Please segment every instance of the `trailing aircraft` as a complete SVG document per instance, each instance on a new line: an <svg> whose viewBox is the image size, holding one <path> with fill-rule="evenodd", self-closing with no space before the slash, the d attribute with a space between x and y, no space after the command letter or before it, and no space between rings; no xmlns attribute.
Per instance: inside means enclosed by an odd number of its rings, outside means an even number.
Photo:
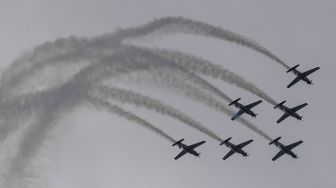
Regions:
<svg viewBox="0 0 336 188"><path fill-rule="evenodd" d="M233 137L229 137L229 138L220 143L220 145L226 144L225 145L230 148L232 149L223 157L223 160L225 160L229 157L235 153L238 153L245 157L249 155L243 150L241 149L252 142L254 141L251 139L247 141L240 144L236 145L228 141Z"/></svg>
<svg viewBox="0 0 336 188"><path fill-rule="evenodd" d="M279 142L279 140L282 138L280 137L279 137L275 139L269 143L269 145L274 144L281 150L271 159L274 161L276 160L284 154L288 154L289 155L293 157L291 158L298 158L298 157L295 153L294 154L291 150L296 147L302 143L304 142L301 140L294 143L290 144L286 146Z"/></svg>
<svg viewBox="0 0 336 188"><path fill-rule="evenodd" d="M287 101L282 101L282 102L274 106L274 109L279 108L284 112L286 113L281 117L280 118L277 122L278 123L282 122L285 119L290 116L291 116L299 120L302 120L302 116L298 115L296 112L301 109L307 105L309 104L305 103L297 106L293 108L289 108L283 104Z"/></svg>
<svg viewBox="0 0 336 188"><path fill-rule="evenodd" d="M312 81L307 78L307 76L320 69L320 67L316 67L307 71L303 72L301 72L296 69L299 65L299 64L291 68L287 71L287 73L292 72L293 72L297 77L286 87L289 88L295 84L299 81L301 80L305 82L310 85L313 84Z"/></svg>
<svg viewBox="0 0 336 188"><path fill-rule="evenodd" d="M177 145L178 147L182 149L182 151L173 159L177 160L178 159L187 153L189 153L197 157L199 157L200 153L197 153L194 149L199 146L205 143L205 141L201 141L201 142L190 145L189 146L182 143L182 141L185 139L182 139L176 142L171 146L173 146Z"/></svg>
<svg viewBox="0 0 336 188"><path fill-rule="evenodd" d="M229 106L234 105L241 110L237 112L231 119L232 121L234 120L243 114L246 113L252 116L252 117L256 117L257 113L256 115L251 109L262 102L262 100L260 100L245 106L238 102L241 98L239 98L235 100L230 103Z"/></svg>

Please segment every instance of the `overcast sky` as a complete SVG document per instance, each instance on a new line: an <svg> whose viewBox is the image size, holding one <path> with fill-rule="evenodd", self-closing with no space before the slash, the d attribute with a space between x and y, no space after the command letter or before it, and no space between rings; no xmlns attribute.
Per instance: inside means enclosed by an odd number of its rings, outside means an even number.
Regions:
<svg viewBox="0 0 336 188"><path fill-rule="evenodd" d="M310 87L301 82L289 89L285 87L295 76L285 73L285 69L269 59L251 50L234 44L207 38L183 35L173 35L145 44L151 46L174 49L198 55L243 76L264 90L277 101L287 100L287 106L295 106L305 102L310 104L300 112L304 121L299 122L290 117L279 125L274 122L283 114L265 102L255 108L258 119L247 118L274 138L281 136L283 144L289 144L298 140L304 140L303 144L293 150L300 158L295 160L288 156L284 156L275 162L270 160L279 150L273 146L269 146L265 139L227 117L205 106L192 101L152 89L150 90L129 85L125 86L166 102L187 113L213 130L223 138L233 136L232 142L239 143L249 139L256 140L245 149L250 155L247 159L237 154L225 161L221 159L229 150L212 139L169 118L130 105L126 107L166 131L176 139L185 138L185 144L191 144L204 139L208 142L197 149L202 153L200 159L187 155L176 161L172 159L181 151L162 138L130 122L115 116L83 108L69 115L61 124L47 144L40 157L43 163L36 159L36 163L40 164L42 181L52 188L159 187L167 188L176 187L251 187L256 188L281 187L335 187L335 159L336 152L334 135L336 128L333 120L336 90L334 81L336 53L336 27L335 23L336 11L336 1L271 1L267 0L249 1L192 1L172 0L168 1L148 0L137 1L125 0L97 0L93 1L83 0L39 0L23 1L0 1L0 33L1 67L7 66L23 52L41 43L72 35L79 36L95 36L113 31L118 28L144 24L156 18L168 16L181 16L215 25L244 35L260 43L292 66L300 64L299 70L306 70L320 65L320 70L310 76L315 84ZM242 103L254 102L258 97L230 85L214 80L208 79L232 98L242 97Z"/></svg>

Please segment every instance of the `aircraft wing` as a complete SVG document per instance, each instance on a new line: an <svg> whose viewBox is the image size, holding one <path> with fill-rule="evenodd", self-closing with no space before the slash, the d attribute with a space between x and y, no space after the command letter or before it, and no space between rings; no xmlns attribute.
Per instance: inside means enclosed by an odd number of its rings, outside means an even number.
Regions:
<svg viewBox="0 0 336 188"><path fill-rule="evenodd" d="M293 108L290 109L295 112L301 109L307 105L309 104L305 103L303 104L302 104Z"/></svg>
<svg viewBox="0 0 336 188"><path fill-rule="evenodd" d="M178 159L187 153L187 151L185 150L182 151L173 159L177 160Z"/></svg>
<svg viewBox="0 0 336 188"><path fill-rule="evenodd" d="M260 100L258 101L245 106L246 108L250 109L254 107L262 102L262 100Z"/></svg>
<svg viewBox="0 0 336 188"><path fill-rule="evenodd" d="M201 141L201 142L194 144L193 144L189 146L192 150L193 149L205 143L205 141Z"/></svg>
<svg viewBox="0 0 336 188"><path fill-rule="evenodd" d="M295 84L302 79L298 76L286 87L289 88Z"/></svg>
<svg viewBox="0 0 336 188"><path fill-rule="evenodd" d="M289 115L285 113L281 118L280 116L280 119L276 122L278 123L282 122L282 121L288 117L289 117Z"/></svg>
<svg viewBox="0 0 336 188"><path fill-rule="evenodd" d="M285 152L281 150L281 151L278 152L272 159L272 161L275 161L276 160L284 154L285 154Z"/></svg>
<svg viewBox="0 0 336 188"><path fill-rule="evenodd" d="M240 148L243 148L244 147L250 143L254 141L252 140L253 139L249 140L238 145L236 145Z"/></svg>
<svg viewBox="0 0 336 188"><path fill-rule="evenodd" d="M223 158L223 160L225 160L235 153L235 152L232 148Z"/></svg>
<svg viewBox="0 0 336 188"><path fill-rule="evenodd" d="M305 74L303 75L307 76L316 71L320 69L320 67L315 67L317 68L314 68L303 73L301 74Z"/></svg>
<svg viewBox="0 0 336 188"><path fill-rule="evenodd" d="M299 141L292 144L288 145L287 146L288 149L292 149L296 147L302 143L303 143L303 141Z"/></svg>
<svg viewBox="0 0 336 188"><path fill-rule="evenodd" d="M243 114L245 112L242 110L238 111L231 119L232 120L234 120Z"/></svg>

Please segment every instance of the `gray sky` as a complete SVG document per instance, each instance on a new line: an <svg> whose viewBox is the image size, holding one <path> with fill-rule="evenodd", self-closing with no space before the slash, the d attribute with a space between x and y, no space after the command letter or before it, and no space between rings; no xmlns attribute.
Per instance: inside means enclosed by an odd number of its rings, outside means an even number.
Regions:
<svg viewBox="0 0 336 188"><path fill-rule="evenodd" d="M229 43L212 39L181 35L170 36L145 44L149 46L165 47L198 55L241 75L263 89L277 101L287 100L288 106L293 106L306 102L310 104L300 112L304 117L302 123L290 118L279 125L274 122L283 114L265 102L254 109L259 115L257 119L246 117L273 137L282 136L284 145L301 139L305 142L294 150L300 158L295 160L286 155L275 162L270 160L279 150L270 145L261 137L219 113L200 104L155 90L148 90L131 85L127 86L166 102L194 117L224 138L232 136L233 142L238 143L252 138L256 141L246 147L249 157L245 159L236 154L224 162L222 158L229 150L210 138L171 119L142 109L130 106L126 107L169 133L177 139L184 138L187 144L202 140L208 141L197 150L202 152L200 160L187 155L177 161L172 158L179 152L179 148L172 148L170 143L158 136L139 127L133 123L109 114L83 109L75 112L63 121L40 155L41 160L35 160L41 170L42 179L50 188L133 187L287 187L335 187L335 163L333 159L336 154L333 136L336 129L332 120L335 91L335 85L331 82L335 73L336 27L334 23L336 5L334 1L207 1L166 1L145 0L141 1L87 1L63 0L55 1L36 0L32 1L0 1L0 22L2 26L0 32L1 66L7 66L21 53L43 42L70 35L83 36L94 36L112 31L117 28L144 24L156 18L167 16L181 16L209 23L244 35L255 40L270 50L290 65L300 64L300 71L318 66L322 69L311 76L315 84L310 87L300 82L289 90L285 87L294 77L277 64L269 59L251 50ZM234 99L241 96L244 103L255 101L257 97L242 90L215 80L209 80Z"/></svg>

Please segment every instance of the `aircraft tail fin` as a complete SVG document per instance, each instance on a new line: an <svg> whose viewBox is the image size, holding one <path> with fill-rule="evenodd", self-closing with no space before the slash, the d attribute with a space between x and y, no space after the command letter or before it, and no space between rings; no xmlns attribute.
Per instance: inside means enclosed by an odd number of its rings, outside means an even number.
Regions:
<svg viewBox="0 0 336 188"><path fill-rule="evenodd" d="M287 69L287 73L288 73L296 69L299 65L298 63L297 65L296 65L288 70Z"/></svg>
<svg viewBox="0 0 336 188"><path fill-rule="evenodd" d="M274 110L275 109L283 105L286 101L285 99L284 101L283 101L280 103L274 106Z"/></svg>
<svg viewBox="0 0 336 188"><path fill-rule="evenodd" d="M173 146L181 144L181 142L185 139L182 139L176 142L171 146Z"/></svg>
<svg viewBox="0 0 336 188"><path fill-rule="evenodd" d="M229 106L230 106L237 103L241 98L239 98L235 100L230 103Z"/></svg>
<svg viewBox="0 0 336 188"><path fill-rule="evenodd" d="M270 142L269 145L276 143L282 138L280 137L279 137L275 139Z"/></svg>
<svg viewBox="0 0 336 188"><path fill-rule="evenodd" d="M229 142L229 140L233 137L230 137L220 143L220 145L222 145Z"/></svg>

